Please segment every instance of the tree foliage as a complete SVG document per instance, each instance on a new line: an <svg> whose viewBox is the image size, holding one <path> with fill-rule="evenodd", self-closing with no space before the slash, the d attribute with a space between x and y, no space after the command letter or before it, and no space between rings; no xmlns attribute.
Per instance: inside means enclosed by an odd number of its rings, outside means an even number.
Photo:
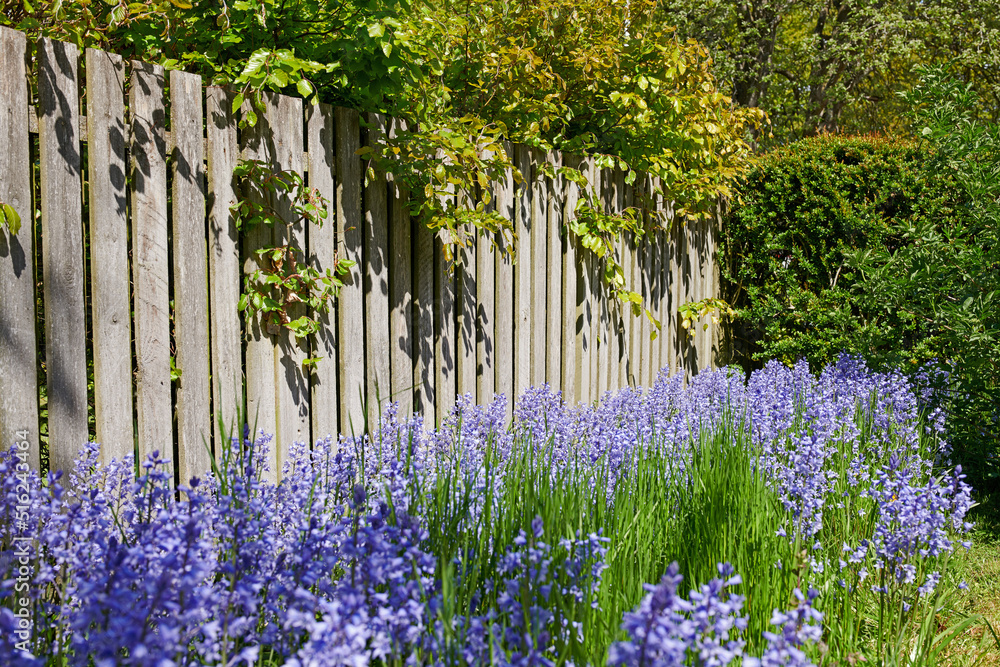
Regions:
<svg viewBox="0 0 1000 667"><path fill-rule="evenodd" d="M1000 483L1000 125L976 119L977 96L970 84L963 84L942 67L920 70L920 83L904 98L913 110L914 131L934 153L923 174L928 181L953 178L961 195L961 209L954 215L903 226L898 247L856 251L848 258L863 280L864 288L858 295L862 306L873 313L876 323L902 319L914 333L910 347L924 358L934 357L945 363L950 372L947 407L952 413L953 437L964 459L973 462L978 479L995 487ZM895 327L882 325L872 329L876 344L887 346L899 337Z"/></svg>
<svg viewBox="0 0 1000 667"><path fill-rule="evenodd" d="M3 21L34 36L45 35L199 73L212 83L230 85L239 91L235 106L244 106L243 122L255 123L263 91L273 91L394 116L408 122L381 149L368 152L371 177L376 170L391 171L414 197L413 210L448 243L460 243L478 229L492 239L510 223L460 193L475 193L512 165L501 138L537 147L595 154L601 166L620 165L633 180L638 170L653 174L663 196L675 201L681 214L701 215L720 193L724 195L751 153L746 137L762 118L759 112L734 106L718 89L708 51L696 42L680 40L653 0L624 3L607 0L351 0L333 3L322 0L36 0L7 0ZM598 225L575 225L586 247L609 249L622 231L637 231L635 213L615 216ZM611 252L603 257L615 277L618 263ZM564 176L582 182L581 172L563 167ZM556 165L543 165L539 173L553 175ZM583 211L581 222L598 217Z"/></svg>
<svg viewBox="0 0 1000 667"><path fill-rule="evenodd" d="M891 132L905 129L905 102L895 93L909 90L916 84L918 65L957 62L956 74L978 91L981 99L976 112L1000 121L1000 25L1000 4L995 0L803 0L664 0L661 10L682 36L696 39L712 52L723 87L738 104L766 110L776 142L784 142L822 132Z"/></svg>

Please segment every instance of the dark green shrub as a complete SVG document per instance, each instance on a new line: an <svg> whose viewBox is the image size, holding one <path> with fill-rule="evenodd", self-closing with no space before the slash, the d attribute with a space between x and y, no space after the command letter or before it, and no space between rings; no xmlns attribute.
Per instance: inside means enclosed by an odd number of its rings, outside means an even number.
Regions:
<svg viewBox="0 0 1000 667"><path fill-rule="evenodd" d="M872 136L850 137L826 136L799 141L763 155L741 184L723 226L723 296L741 315L728 334L732 359L749 368L773 357L790 363L803 357L815 365L827 363L845 349L879 357L900 350L900 341L909 352L918 353L916 326L906 312L876 312L858 300L864 285L857 271L850 266L849 258L858 250L893 251L903 243L903 229L964 215L962 190L947 173L931 181L924 178L931 152L911 141ZM892 330L890 341L882 334Z"/></svg>
<svg viewBox="0 0 1000 667"><path fill-rule="evenodd" d="M934 358L949 371L939 404L948 414L948 437L975 486L984 491L996 490L1000 477L1000 254L997 238L1000 201L1000 131L994 126L982 126L963 115L965 90L942 75L924 81L914 93L924 97L912 100L918 140L871 137L819 137L794 143L762 156L742 182L724 223L722 238L722 295L740 314L727 333L729 357L749 370L772 358L788 362L804 358L814 365L826 363L842 351L858 353L876 364L914 371Z"/></svg>

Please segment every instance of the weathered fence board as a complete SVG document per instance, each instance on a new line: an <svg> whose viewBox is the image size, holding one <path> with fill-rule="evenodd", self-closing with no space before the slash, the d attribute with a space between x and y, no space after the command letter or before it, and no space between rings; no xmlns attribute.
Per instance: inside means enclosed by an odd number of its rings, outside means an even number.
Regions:
<svg viewBox="0 0 1000 667"><path fill-rule="evenodd" d="M309 187L317 191L326 202L326 218L321 225L308 228L308 245L310 265L321 273L332 270L336 261L336 212L334 170L334 109L328 104L308 104L306 108L306 140L308 151ZM338 434L338 362L336 315L336 299L326 312L310 314L320 322L320 329L312 340L311 356L319 359L311 375L311 428L314 441Z"/></svg>
<svg viewBox="0 0 1000 667"><path fill-rule="evenodd" d="M412 414L414 387L413 375L414 363L413 304L412 292L413 278L411 220L408 206L409 192L401 182L391 179L389 193L390 224L389 229L389 351L391 399L399 403L399 412L404 418ZM406 128L399 121L394 119L390 121L390 138L396 138L398 132Z"/></svg>
<svg viewBox="0 0 1000 667"><path fill-rule="evenodd" d="M658 311L659 307L658 294L659 286L655 280L656 269L654 248L658 239L658 232L650 228L642 246L642 268L643 305L653 319L658 319ZM656 379L656 375L659 369L658 344L654 337L660 335L654 328L651 321L644 312L641 316L642 320L642 332L641 336L642 354L642 370L639 384L644 387L650 387Z"/></svg>
<svg viewBox="0 0 1000 667"><path fill-rule="evenodd" d="M623 329L627 345L626 364L626 373L623 382L623 386L638 386L640 374L641 356L641 322L631 313L631 304L624 304L622 308L623 312ZM641 266L638 260L640 251L641 240L636 237L628 237L623 239L623 247L624 251L623 264L625 279L631 290L642 294L642 281ZM631 193L629 188L626 192L626 200L631 199ZM627 202L630 207L632 202Z"/></svg>
<svg viewBox="0 0 1000 667"><path fill-rule="evenodd" d="M366 389L365 374L363 268L363 248L362 177L361 160L356 154L360 147L359 116L355 111L337 108L335 112L336 160L337 239L339 256L357 262L348 275L338 301L338 317L340 413L340 428L342 433L361 435L365 426L364 396Z"/></svg>
<svg viewBox="0 0 1000 667"><path fill-rule="evenodd" d="M415 386L414 409L423 415L424 423L429 426L435 424L437 418L435 390L435 313L437 309L434 302L435 298L434 280L435 274L435 241L433 232L426 226L414 221L414 285L413 289L415 338L414 345L415 360L414 369L414 382Z"/></svg>
<svg viewBox="0 0 1000 667"><path fill-rule="evenodd" d="M476 253L476 319L474 336L476 336L476 368L477 376L476 395L479 403L487 403L493 400L496 389L496 375L495 371L496 353L496 306L497 270L493 245L488 237L481 237L477 240ZM487 206L488 210L492 210L496 202L492 199Z"/></svg>
<svg viewBox="0 0 1000 667"><path fill-rule="evenodd" d="M366 363L368 424L377 424L390 394L389 285L389 268L388 189L385 172L376 171L364 188L365 227L364 242L364 265L363 269L365 302L365 347ZM380 114L368 114L367 119L366 145L374 147L384 144L387 133L386 118Z"/></svg>
<svg viewBox="0 0 1000 667"><path fill-rule="evenodd" d="M578 239L569 232L569 226L574 219L576 206L579 199L578 185L564 178L560 183L562 195L560 204L564 237L564 252L558 260L561 264L562 278L561 320L558 325L561 336L560 346L562 355L561 380L565 400L572 404L581 401L581 392L577 381L580 376L582 323L580 319L583 293L581 289L582 279L579 264L581 257ZM562 159L565 167L580 168L579 157L566 155Z"/></svg>
<svg viewBox="0 0 1000 667"><path fill-rule="evenodd" d="M476 247L477 239L471 233L462 248L457 251L461 258L461 264L456 267L456 275L458 295L457 312L458 319L456 331L456 375L458 395L470 394L475 401L477 380L477 347L476 343L477 321L476 313L478 272L477 274ZM464 205L469 206L473 205L468 194L464 193L459 196L465 200Z"/></svg>
<svg viewBox="0 0 1000 667"><path fill-rule="evenodd" d="M598 398L602 397L611 387L611 365L613 360L611 352L611 314L606 291L598 291L597 296L599 303L597 330L598 347L597 358L597 384ZM602 210L607 214L612 211L613 193L613 179L611 170L607 168L597 168L599 200Z"/></svg>
<svg viewBox="0 0 1000 667"><path fill-rule="evenodd" d="M39 139L42 212L42 256L45 321L45 360L48 407L49 463L51 470L69 470L79 448L88 441L87 415L87 382L84 295L84 277L81 184L81 160L78 129L79 102L78 89L78 49L69 44L43 39L38 44Z"/></svg>
<svg viewBox="0 0 1000 667"><path fill-rule="evenodd" d="M171 129L173 142L172 177L172 233L176 366L181 372L177 388L177 428L179 481L185 484L194 476L202 476L211 469L211 429L207 245L205 223L203 116L201 77L173 70L170 74L171 104Z"/></svg>
<svg viewBox="0 0 1000 667"><path fill-rule="evenodd" d="M548 181L539 168L544 159L544 155L539 149L531 149L530 154L530 166L531 230L530 282L531 302L531 320L532 332L530 336L531 355L530 360L530 378L532 386L540 386L547 381L547 342L546 331L547 321L546 304L547 284L546 273L548 234Z"/></svg>
<svg viewBox="0 0 1000 667"><path fill-rule="evenodd" d="M533 245L533 235L531 201L532 166L529 147L519 145L514 147L514 164L520 172L522 180L514 194L516 202L515 227L517 238L515 249L514 299L515 309L514 333L515 337L514 361L514 393L510 400L515 401L533 382L531 356L532 352L533 310L532 255Z"/></svg>
<svg viewBox="0 0 1000 667"><path fill-rule="evenodd" d="M213 85L206 90L207 129L208 236L210 324L211 340L210 346L214 441L217 448L226 436L241 436L237 413L243 403L243 374L241 329L238 305L241 292L241 272L239 240L231 208L237 203L237 194L234 188L233 175L239 156L236 124L232 112L233 94Z"/></svg>
<svg viewBox="0 0 1000 667"><path fill-rule="evenodd" d="M276 412L275 441L272 445L276 469L279 475L288 458L290 447L295 442L309 443L311 439L310 396L310 376L303 363L309 356L309 341L295 336L289 329L283 327L277 334L273 374L276 384L276 402L272 409ZM265 120L270 130L270 138L267 144L268 156L276 168L303 175L305 165L302 158L303 148L303 115L302 100L282 95L270 96L265 113ZM301 250L294 257L295 263L304 263L309 256L305 221L298 218L287 195L278 200L281 218L292 225L275 229L275 245L290 245ZM307 304L295 302L286 305L286 316L292 321L307 315Z"/></svg>
<svg viewBox="0 0 1000 667"><path fill-rule="evenodd" d="M164 73L163 67L134 62L130 91L130 107L132 126L130 185L133 221L132 244L138 433L138 453L141 461L156 450L170 460L173 438L170 365L169 280L167 212L167 187L165 125Z"/></svg>
<svg viewBox="0 0 1000 667"><path fill-rule="evenodd" d="M86 49L88 175L91 301L92 309L95 424L95 439L101 443L101 460L106 462L132 455L134 450L128 250L128 221L126 179L126 147L124 89L124 63L120 57L93 49ZM204 383L208 380L206 367L202 375Z"/></svg>
<svg viewBox="0 0 1000 667"><path fill-rule="evenodd" d="M630 321L624 304L617 300L614 304L614 321L615 335L613 339L613 346L614 355L617 360L617 382L614 386L615 390L629 386L628 347L628 341L626 329L626 320ZM615 198L612 205L615 211L625 211L627 204L625 193L625 174L620 168L613 169ZM618 243L619 255L624 257L625 239L620 237ZM625 272L626 280L630 279L630 274Z"/></svg>
<svg viewBox="0 0 1000 667"><path fill-rule="evenodd" d="M434 241L434 307L435 411L438 424L446 417L455 400L457 387L456 368L456 276L444 257L443 242L437 237Z"/></svg>
<svg viewBox="0 0 1000 667"><path fill-rule="evenodd" d="M589 368L586 374L587 380L585 401L589 404L597 400L599 393L599 380L600 348L599 335L600 307L599 296L601 291L598 287L600 280L596 259L592 253L585 253L583 261L585 276L585 313L584 330L588 336L582 350L587 353L587 364ZM582 173L586 176L588 184L582 192L594 207L600 202L601 176L593 158L584 158L581 167Z"/></svg>
<svg viewBox="0 0 1000 667"><path fill-rule="evenodd" d="M546 277L546 348L545 353L546 381L554 390L569 389L572 385L564 385L562 381L563 347L562 325L563 291L563 248L562 237L564 193L562 187L562 178L558 174L547 181L547 200L545 204L547 211L546 233L547 239L547 248L545 265L541 267L541 275ZM546 161L557 167L562 167L562 159L559 153L553 151L546 154Z"/></svg>
<svg viewBox="0 0 1000 667"><path fill-rule="evenodd" d="M511 255L504 248L496 253L495 266L496 273L495 300L495 350L495 392L504 395L507 399L506 413L508 421L512 413L512 405L515 395L514 367L516 362L515 355L515 306L514 275L515 269ZM512 169L506 169L503 179L494 183L495 209L499 214L516 226L515 182ZM505 154L509 157L514 157L513 146L506 141L503 146ZM506 242L501 233L497 239L498 246L504 246Z"/></svg>
<svg viewBox="0 0 1000 667"><path fill-rule="evenodd" d="M262 430L265 434L276 435L277 419L275 408L277 401L277 383L275 375L276 342L273 336L279 333L258 315L250 314L246 319L246 325L244 361L247 420L255 438ZM274 228L265 224L258 224L244 231L241 246L244 282L248 280L257 270L266 268L268 260L258 255L255 251L275 244ZM267 109L254 126L246 128L242 135L244 159L273 162L273 152L268 151L268 124L274 113ZM278 479L277 454L272 441L265 464L265 478L272 481ZM249 101L245 101L242 109L243 115L252 110ZM253 193L245 192L240 195L249 198ZM273 102L268 98L269 107Z"/></svg>
<svg viewBox="0 0 1000 667"><path fill-rule="evenodd" d="M14 235L8 227L0 228L0 448L6 449L14 443L27 443L28 463L36 469L40 466L39 401L36 364L38 360L35 324L35 267L34 240L35 226L32 206L30 145L29 140L28 95L25 54L27 41L23 34L0 26L0 202L11 207L21 219L21 229Z"/></svg>

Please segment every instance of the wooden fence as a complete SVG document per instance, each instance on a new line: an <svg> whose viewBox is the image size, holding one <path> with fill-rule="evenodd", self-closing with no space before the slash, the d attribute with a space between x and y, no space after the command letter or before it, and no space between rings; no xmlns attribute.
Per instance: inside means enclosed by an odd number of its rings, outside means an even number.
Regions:
<svg viewBox="0 0 1000 667"><path fill-rule="evenodd" d="M516 260L493 251L486 239L461 250L461 264L452 272L433 231L409 218L406 193L382 174L366 185L358 150L375 131L362 132L356 112L274 94L256 128L239 131L228 92L193 75L136 62L129 67L116 55L44 39L30 48L23 33L0 27L0 199L20 212L24 226L17 235L0 229L0 437L4 446L27 439L35 467L41 458L39 423L47 423L48 467L65 470L87 440L101 441L103 459L158 451L175 461L178 480L206 471L218 437L215 414L230 422L243 391L251 420L275 437L270 474L276 476L291 443L364 428L390 398L432 424L445 415L461 393L483 402L547 382L571 401L592 402L609 389L650 384L661 367L694 371L713 362L715 330L700 331L692 341L678 326L678 304L716 294L713 224L673 225L670 210L653 212L667 229L621 245L626 278L645 298L664 329L654 341L648 320L623 313L601 284L598 263L565 232L582 191L577 185L537 174L542 158L576 164L586 173L608 212L631 206L643 179L628 187L620 170L595 169L593 161L507 146L526 181L516 184L511 173L493 185L493 204L517 229ZM238 235L229 209L237 200L232 173L240 158L253 158L303 173L330 203L327 224L291 231L316 268L332 267L338 255L358 262L318 335L302 341L246 323L237 308L245 272L254 268L253 249L277 241L268 227ZM323 356L313 371L303 371L302 359ZM369 124L386 128L392 121L371 115ZM171 355L183 374L171 381Z"/></svg>

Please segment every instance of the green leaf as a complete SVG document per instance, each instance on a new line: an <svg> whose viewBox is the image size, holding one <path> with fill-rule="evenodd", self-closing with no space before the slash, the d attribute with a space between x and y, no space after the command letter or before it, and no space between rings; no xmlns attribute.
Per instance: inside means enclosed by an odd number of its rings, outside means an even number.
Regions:
<svg viewBox="0 0 1000 667"><path fill-rule="evenodd" d="M381 37L384 33L384 26L379 23L373 23L368 26L368 33L370 37L375 38Z"/></svg>
<svg viewBox="0 0 1000 667"><path fill-rule="evenodd" d="M20 217L14 209L9 204L2 204L0 207L0 216L2 218L1 222L6 224L10 233L13 235L17 235L21 226L21 221Z"/></svg>
<svg viewBox="0 0 1000 667"><path fill-rule="evenodd" d="M299 93L303 98L308 99L313 96L314 90L312 84L308 80L303 78L299 80L296 84L296 88Z"/></svg>
<svg viewBox="0 0 1000 667"><path fill-rule="evenodd" d="M242 93L238 93L234 96L231 111L234 115L238 111L243 104L244 100L244 97Z"/></svg>

